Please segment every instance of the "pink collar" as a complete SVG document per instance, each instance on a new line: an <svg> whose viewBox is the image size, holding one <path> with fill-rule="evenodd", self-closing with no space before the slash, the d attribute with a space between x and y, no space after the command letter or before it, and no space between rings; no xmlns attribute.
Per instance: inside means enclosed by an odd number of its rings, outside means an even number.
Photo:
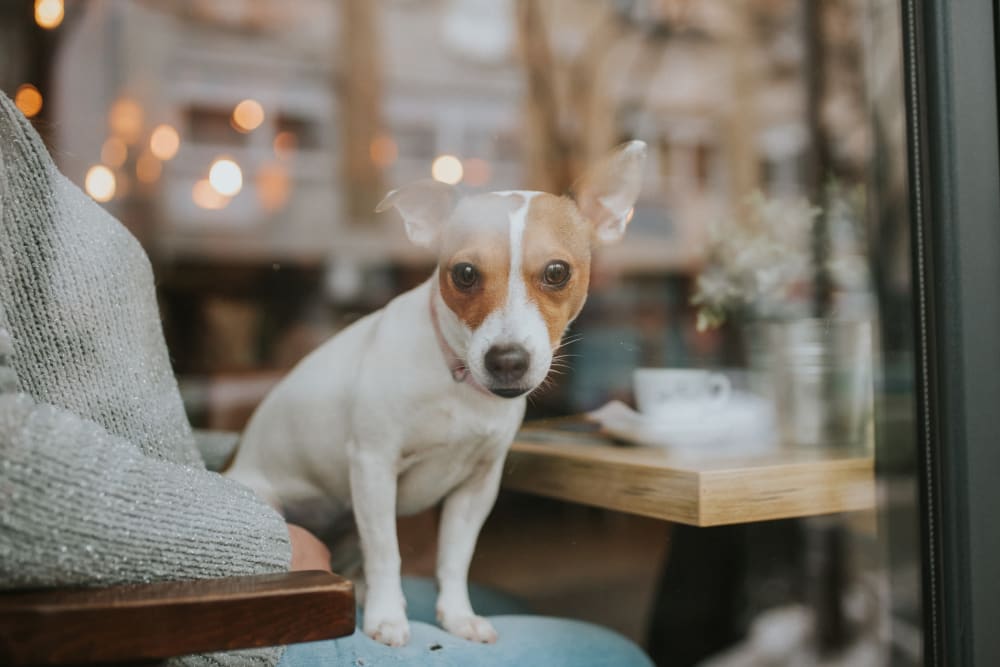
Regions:
<svg viewBox="0 0 1000 667"><path fill-rule="evenodd" d="M430 291L430 317L437 342L451 372L453 380L457 383L466 383L472 388L485 395L494 396L494 394L484 387L473 377L464 360L459 357L445 339L440 327L434 296L436 296L433 287Z"/></svg>

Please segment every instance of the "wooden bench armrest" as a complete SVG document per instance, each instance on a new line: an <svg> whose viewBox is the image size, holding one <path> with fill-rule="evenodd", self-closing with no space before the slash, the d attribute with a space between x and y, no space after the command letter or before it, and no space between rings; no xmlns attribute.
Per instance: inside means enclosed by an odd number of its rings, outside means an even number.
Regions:
<svg viewBox="0 0 1000 667"><path fill-rule="evenodd" d="M355 603L352 582L328 572L312 571L214 579L85 589L58 589L0 594L0 664L16 666L39 665L75 665L122 662L153 661L187 654L279 645L339 637L353 633L355 626Z"/></svg>

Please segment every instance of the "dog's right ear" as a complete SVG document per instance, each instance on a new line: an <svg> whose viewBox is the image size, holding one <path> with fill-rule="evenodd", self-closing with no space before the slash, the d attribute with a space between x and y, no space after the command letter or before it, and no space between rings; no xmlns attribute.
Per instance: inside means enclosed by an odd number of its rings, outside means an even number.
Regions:
<svg viewBox="0 0 1000 667"><path fill-rule="evenodd" d="M429 179L416 182L389 192L374 210L378 213L394 206L403 218L407 235L414 244L424 247L432 247L437 240L442 226L452 212L458 199L458 190L450 185Z"/></svg>

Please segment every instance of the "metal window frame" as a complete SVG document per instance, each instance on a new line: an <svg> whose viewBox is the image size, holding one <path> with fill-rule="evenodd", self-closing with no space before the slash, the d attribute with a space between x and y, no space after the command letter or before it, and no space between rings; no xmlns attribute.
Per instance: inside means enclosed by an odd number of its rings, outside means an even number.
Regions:
<svg viewBox="0 0 1000 667"><path fill-rule="evenodd" d="M992 666L1000 664L1000 513L1000 183L1000 143L998 139L997 0L903 0L903 18L913 250L919 438L922 471L923 577L925 660L927 664Z"/></svg>

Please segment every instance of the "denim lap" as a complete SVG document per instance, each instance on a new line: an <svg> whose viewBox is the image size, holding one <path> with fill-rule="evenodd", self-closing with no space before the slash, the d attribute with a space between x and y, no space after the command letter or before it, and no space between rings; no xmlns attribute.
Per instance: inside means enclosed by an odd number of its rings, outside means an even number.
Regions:
<svg viewBox="0 0 1000 667"><path fill-rule="evenodd" d="M479 666L486 667L514 666L563 667L650 667L653 663L635 644L612 631L583 622L545 617L517 615L489 617L501 637L496 644L476 644L451 635L439 628L422 622L411 622L411 640L405 647L391 648L374 641L358 630L351 636L338 639L288 646L278 667L378 667L392 665L459 667Z"/></svg>

